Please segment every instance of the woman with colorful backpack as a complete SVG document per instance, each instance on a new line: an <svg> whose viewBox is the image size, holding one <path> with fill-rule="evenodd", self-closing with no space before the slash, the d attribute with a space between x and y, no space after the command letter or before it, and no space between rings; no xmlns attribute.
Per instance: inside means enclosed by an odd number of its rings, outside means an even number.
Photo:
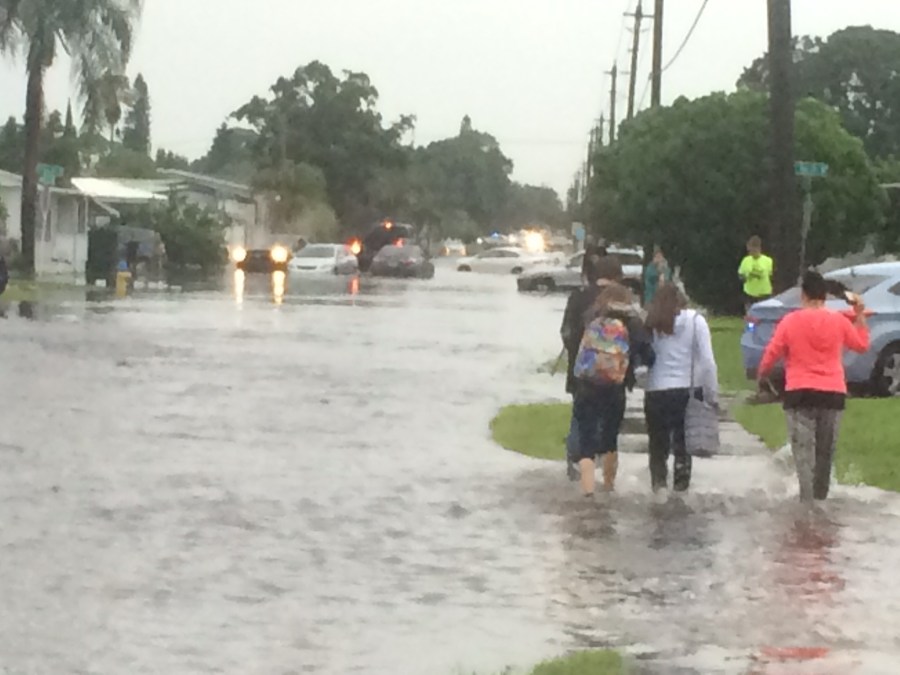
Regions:
<svg viewBox="0 0 900 675"><path fill-rule="evenodd" d="M634 371L639 365L652 366L654 359L649 337L637 312L632 294L628 289L616 282L605 287L584 319L586 326L574 365L575 391L574 414L578 429L581 484L584 495L589 497L594 494L596 482L596 458L602 457L604 489L609 492L614 490L618 466L618 437L626 406L626 392L634 389L636 381Z"/></svg>

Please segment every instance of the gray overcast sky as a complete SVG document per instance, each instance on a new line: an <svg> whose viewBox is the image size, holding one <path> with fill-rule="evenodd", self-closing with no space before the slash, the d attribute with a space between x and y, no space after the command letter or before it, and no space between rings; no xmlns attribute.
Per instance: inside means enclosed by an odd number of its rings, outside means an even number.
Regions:
<svg viewBox="0 0 900 675"><path fill-rule="evenodd" d="M418 116L416 142L423 143L457 133L462 115L471 114L476 128L495 134L514 163L516 180L550 185L563 193L580 164L592 120L608 107L609 80L603 75L617 54L622 70L627 66L630 35L622 36L623 12L636 6L637 0L260 0L147 0L130 74L143 72L152 90L155 144L195 158L205 152L218 125L253 94L263 94L276 78L316 58L335 68L367 71L381 94L380 109L388 120L407 112ZM766 0L710 0L706 13L685 52L664 78L664 100L732 89L743 68L766 48ZM844 26L867 24L900 31L899 0L793 0L795 33L826 35ZM703 0L667 0L665 33L667 57L673 55L693 21ZM0 116L21 115L24 110L24 74L21 62L0 65ZM61 62L48 76L48 107L63 109L72 91L69 65ZM639 97L649 73L651 34L647 32L638 89ZM626 82L622 78L620 111L624 112ZM652 11L653 0L644 0L646 12Z"/></svg>

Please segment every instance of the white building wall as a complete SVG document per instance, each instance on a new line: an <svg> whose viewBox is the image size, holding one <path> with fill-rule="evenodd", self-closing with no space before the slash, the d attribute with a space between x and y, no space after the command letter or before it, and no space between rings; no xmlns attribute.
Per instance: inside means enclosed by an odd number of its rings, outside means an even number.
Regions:
<svg viewBox="0 0 900 675"><path fill-rule="evenodd" d="M5 225L5 232L2 224L0 224L0 236L4 236L19 241L21 240L21 187L0 186L0 197L7 212L7 219Z"/></svg>
<svg viewBox="0 0 900 675"><path fill-rule="evenodd" d="M83 279L88 250L88 238L85 219L86 215L82 198L74 195L54 193L51 198L50 215L46 224L40 222L38 228L35 254L36 271L38 275L47 277L62 276Z"/></svg>

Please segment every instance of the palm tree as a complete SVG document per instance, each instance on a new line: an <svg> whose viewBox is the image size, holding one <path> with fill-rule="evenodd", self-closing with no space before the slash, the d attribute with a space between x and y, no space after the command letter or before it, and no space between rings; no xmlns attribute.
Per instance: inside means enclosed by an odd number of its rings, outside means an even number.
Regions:
<svg viewBox="0 0 900 675"><path fill-rule="evenodd" d="M44 105L44 80L46 72L54 63L61 50L72 58L77 78L82 85L99 80L105 72L124 72L133 44L133 34L142 9L142 0L0 0L0 53L13 54L20 52L25 55L28 78L25 121L26 149L23 174L22 217L22 254L25 271L34 274L34 252L38 190L37 169Z"/></svg>
<svg viewBox="0 0 900 675"><path fill-rule="evenodd" d="M105 122L109 132L110 152L115 142L116 134L123 112L123 105L131 105L134 99L128 77L123 74L108 70L101 75L97 80L82 82L81 89L82 96L85 100L84 111L84 117L88 131L93 134L99 133L101 120Z"/></svg>

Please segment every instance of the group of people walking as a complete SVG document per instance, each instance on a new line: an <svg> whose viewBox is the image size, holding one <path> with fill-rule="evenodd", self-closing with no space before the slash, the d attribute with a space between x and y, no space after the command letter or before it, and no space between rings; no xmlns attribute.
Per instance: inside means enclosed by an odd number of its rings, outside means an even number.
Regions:
<svg viewBox="0 0 900 675"><path fill-rule="evenodd" d="M567 446L569 480L579 481L584 496L592 496L596 488L596 466L599 458L605 491L614 491L618 469L619 432L625 416L627 393L635 388L639 373L646 376L644 406L649 445L649 474L653 493L669 489L669 458L674 456L671 488L678 493L689 490L692 476L692 453L698 450L696 439L705 436L703 428L718 441L718 373L709 324L702 314L688 307L687 298L673 282L671 272L658 248L645 276L644 308L623 284L623 269L618 259L598 247L585 253L584 286L570 295L560 333L568 355L567 392L573 396L573 410ZM829 494L832 466L847 393L843 363L844 349L867 352L870 342L863 299L813 271L807 271L801 282L802 307L781 320L759 366L759 378L764 378L781 363L786 377L784 404L802 501L825 500ZM759 238L748 241L748 255L739 270L748 303L771 295L772 260L762 254ZM851 311L838 313L825 307L828 295L844 298Z"/></svg>
<svg viewBox="0 0 900 675"><path fill-rule="evenodd" d="M573 417L567 442L569 478L580 482L585 497L594 495L596 464L600 458L604 491L614 491L618 467L618 437L625 414L627 393L636 387L639 371L646 371L645 412L649 437L651 486L655 493L668 488L668 461L674 454L673 489L682 493L691 486L692 460L686 444L686 416L691 398L714 405L718 397L717 372L708 324L701 314L688 308L687 301L663 269L646 313L630 290L622 284L622 266L616 257L597 251L587 253L584 269L586 285L570 295L560 332L568 355L567 391L573 396Z"/></svg>

